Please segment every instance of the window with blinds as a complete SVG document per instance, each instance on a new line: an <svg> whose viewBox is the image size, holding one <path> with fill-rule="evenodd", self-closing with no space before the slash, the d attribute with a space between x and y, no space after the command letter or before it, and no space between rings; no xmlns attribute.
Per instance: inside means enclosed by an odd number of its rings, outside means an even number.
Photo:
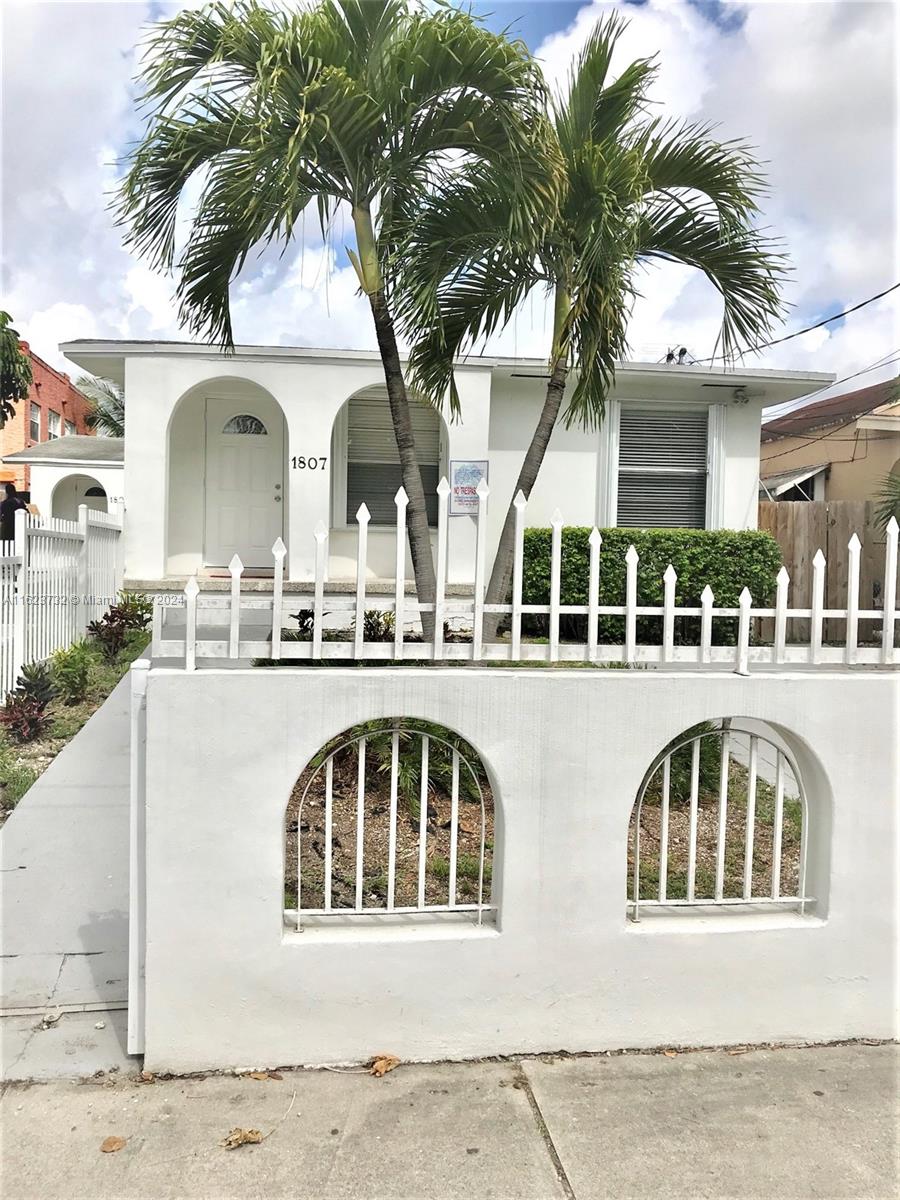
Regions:
<svg viewBox="0 0 900 1200"><path fill-rule="evenodd" d="M346 520L353 526L359 505L365 502L374 525L393 525L396 521L395 495L402 483L399 459L386 391L381 389L352 398L348 405L347 487ZM438 509L436 490L439 481L441 420L436 408L411 400L410 404L414 436L425 495L429 525L436 526Z"/></svg>
<svg viewBox="0 0 900 1200"><path fill-rule="evenodd" d="M708 411L662 410L638 407L628 408L622 405L619 431L617 525L627 527L663 528L668 527L704 528L706 523L706 504L708 461Z"/></svg>

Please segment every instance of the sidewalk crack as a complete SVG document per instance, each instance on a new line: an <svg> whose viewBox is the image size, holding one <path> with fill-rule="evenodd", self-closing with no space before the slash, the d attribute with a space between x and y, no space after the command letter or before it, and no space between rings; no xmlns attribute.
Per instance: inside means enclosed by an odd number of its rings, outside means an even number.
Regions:
<svg viewBox="0 0 900 1200"><path fill-rule="evenodd" d="M577 1200L576 1194L566 1172L529 1080L520 1062L516 1062L516 1084L520 1090L524 1092L528 1100L538 1131L550 1158L559 1181L567 1200Z"/></svg>

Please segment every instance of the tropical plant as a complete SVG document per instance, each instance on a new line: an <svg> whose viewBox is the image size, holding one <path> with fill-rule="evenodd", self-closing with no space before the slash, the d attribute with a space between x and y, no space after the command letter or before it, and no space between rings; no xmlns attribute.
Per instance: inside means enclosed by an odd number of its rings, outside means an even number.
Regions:
<svg viewBox="0 0 900 1200"><path fill-rule="evenodd" d="M110 607L103 615L101 619L90 622L88 626L88 632L97 643L108 661L114 661L122 651L130 647L136 639L134 635L139 635L146 629L152 618L152 604L145 595L138 593L123 593L119 597L118 602Z"/></svg>
<svg viewBox="0 0 900 1200"><path fill-rule="evenodd" d="M86 419L87 426L103 436L115 437L124 437L125 430L124 391L116 382L107 379L90 376L82 376L77 379L75 386L85 396L89 403Z"/></svg>
<svg viewBox="0 0 900 1200"><path fill-rule="evenodd" d="M86 698L90 680L91 667L93 656L86 640L82 639L68 647L57 650L52 657L52 668L55 691L67 705L75 705L83 702Z"/></svg>
<svg viewBox="0 0 900 1200"><path fill-rule="evenodd" d="M875 514L876 523L884 530L893 517L900 524L900 469L885 475L880 482L878 491L875 498L876 503Z"/></svg>
<svg viewBox="0 0 900 1200"><path fill-rule="evenodd" d="M14 415L16 403L27 398L32 382L32 372L30 356L21 348L18 332L12 327L10 314L0 310L0 429Z"/></svg>
<svg viewBox="0 0 900 1200"><path fill-rule="evenodd" d="M423 194L462 160L473 159L510 181L519 177L533 134L537 74L524 46L488 31L466 12L397 0L323 0L314 6L269 10L254 0L239 0L186 11L157 26L145 55L143 103L149 108L149 127L133 154L119 194L118 219L128 228L127 241L158 267L177 271L181 318L191 330L233 346L228 287L254 248L274 241L288 245L307 206L314 206L326 241L340 206L348 207L356 244L347 251L370 306L382 362L408 505L409 538L419 601L434 601L434 570L423 489L390 300L397 257L397 233ZM177 205L187 183L202 171L205 181L181 255L175 247Z"/></svg>
<svg viewBox="0 0 900 1200"><path fill-rule="evenodd" d="M448 393L454 411L459 403L453 377L453 358L506 323L531 292L543 287L553 301L552 345L545 401L512 494L530 495L558 419L571 372L575 370L564 420L590 427L600 423L617 362L626 350L626 329L639 269L655 258L686 264L700 270L720 293L724 312L717 348L727 360L744 344L757 344L781 314L780 284L785 264L773 245L753 224L764 185L760 169L744 142L715 140L710 126L668 121L648 115L648 88L658 68L652 59L637 59L611 81L609 61L627 22L615 14L599 22L572 71L566 92L552 100L550 121L540 126L552 144L541 160L550 172L562 171L558 188L536 176L542 195L556 197L556 203L527 204L538 215L532 223L509 218L518 200L503 175L475 160L444 179L416 213L407 237L398 311L413 341L410 381L435 403ZM512 572L515 508L510 502L486 595L488 605L505 602Z"/></svg>
<svg viewBox="0 0 900 1200"><path fill-rule="evenodd" d="M23 665L14 689L8 693L4 706L0 711L0 721L13 737L20 742L32 741L46 731L50 720L47 709L55 694L54 683L49 664L40 662Z"/></svg>

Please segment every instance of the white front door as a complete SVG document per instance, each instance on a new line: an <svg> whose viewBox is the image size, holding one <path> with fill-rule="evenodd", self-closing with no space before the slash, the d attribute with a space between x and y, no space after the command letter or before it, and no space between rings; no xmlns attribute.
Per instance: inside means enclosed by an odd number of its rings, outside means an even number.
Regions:
<svg viewBox="0 0 900 1200"><path fill-rule="evenodd" d="M206 404L206 465L205 564L209 566L227 566L234 554L238 554L246 568L273 567L272 545L284 532L284 424L282 412L275 401L263 398L246 401L209 397Z"/></svg>

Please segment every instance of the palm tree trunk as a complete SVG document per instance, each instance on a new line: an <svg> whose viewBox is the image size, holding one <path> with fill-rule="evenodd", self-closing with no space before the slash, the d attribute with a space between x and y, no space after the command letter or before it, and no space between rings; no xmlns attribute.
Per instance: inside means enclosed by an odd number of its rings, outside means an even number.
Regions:
<svg viewBox="0 0 900 1200"><path fill-rule="evenodd" d="M383 290L378 290L369 296L386 383L392 420L400 461L403 486L409 499L407 510L407 527L418 599L420 603L435 605L436 581L424 491L417 456L408 399L393 324ZM434 636L434 612L420 614L425 640Z"/></svg>
<svg viewBox="0 0 900 1200"><path fill-rule="evenodd" d="M530 496L548 447L549 441L560 410L568 374L568 356L564 355L556 358L547 387L543 408L519 473L512 499L521 491L527 500ZM511 499L503 526L485 599L486 604L504 604L507 600L513 571L515 544L515 509ZM495 640L500 619L498 614L486 614L484 622L484 636L486 640Z"/></svg>
<svg viewBox="0 0 900 1200"><path fill-rule="evenodd" d="M352 209L359 256L350 254L362 288L370 303L387 389L393 427L400 460L402 484L408 496L407 528L419 604L435 605L436 581L424 491L414 439L409 403L398 350L394 326L384 290L373 224L368 204L359 204ZM434 636L434 612L420 614L425 640Z"/></svg>

